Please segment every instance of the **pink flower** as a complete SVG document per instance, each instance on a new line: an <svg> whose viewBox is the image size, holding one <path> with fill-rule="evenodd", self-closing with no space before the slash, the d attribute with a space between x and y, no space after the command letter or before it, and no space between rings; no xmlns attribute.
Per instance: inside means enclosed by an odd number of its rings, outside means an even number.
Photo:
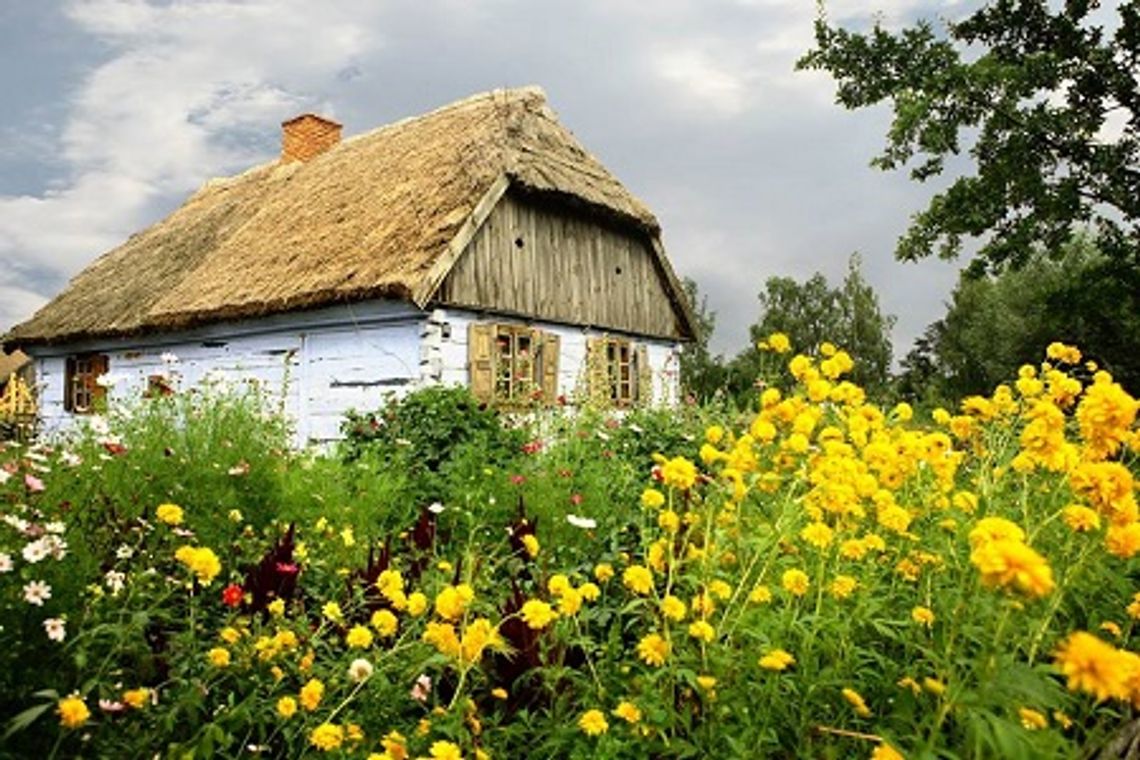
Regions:
<svg viewBox="0 0 1140 760"><path fill-rule="evenodd" d="M25 485L30 492L41 492L45 490L44 482L29 473L25 473L24 479Z"/></svg>
<svg viewBox="0 0 1140 760"><path fill-rule="evenodd" d="M430 676L422 673L417 679L410 692L411 698L422 703L426 701L431 693L432 683Z"/></svg>
<svg viewBox="0 0 1140 760"><path fill-rule="evenodd" d="M570 500L572 504L576 506L581 504L583 500L583 495L579 493L575 493L570 496Z"/></svg>
<svg viewBox="0 0 1140 760"><path fill-rule="evenodd" d="M526 478L522 475L517 474L510 477L511 483L515 485L521 485L525 482Z"/></svg>

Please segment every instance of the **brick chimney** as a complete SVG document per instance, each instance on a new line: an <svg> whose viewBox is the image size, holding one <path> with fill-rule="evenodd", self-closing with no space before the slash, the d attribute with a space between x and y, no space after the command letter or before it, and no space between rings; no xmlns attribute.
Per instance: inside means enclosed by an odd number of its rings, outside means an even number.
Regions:
<svg viewBox="0 0 1140 760"><path fill-rule="evenodd" d="M305 162L326 151L340 142L342 125L334 121L312 113L305 113L282 123L282 145L281 160L285 162L296 161Z"/></svg>

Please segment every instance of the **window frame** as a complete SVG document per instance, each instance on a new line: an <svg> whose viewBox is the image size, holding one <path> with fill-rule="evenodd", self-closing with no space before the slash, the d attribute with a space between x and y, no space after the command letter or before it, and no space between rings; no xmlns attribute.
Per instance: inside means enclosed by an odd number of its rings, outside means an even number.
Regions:
<svg viewBox="0 0 1140 760"><path fill-rule="evenodd" d="M639 365L639 353L633 341L623 338L607 336L600 340L600 348L603 352L603 358L606 399L613 407L624 408L635 406L640 402L640 374L642 369Z"/></svg>
<svg viewBox="0 0 1140 760"><path fill-rule="evenodd" d="M104 406L108 389L98 383L98 378L109 372L109 356L95 352L88 352L67 357L65 361L63 410L73 414L86 415L95 413Z"/></svg>

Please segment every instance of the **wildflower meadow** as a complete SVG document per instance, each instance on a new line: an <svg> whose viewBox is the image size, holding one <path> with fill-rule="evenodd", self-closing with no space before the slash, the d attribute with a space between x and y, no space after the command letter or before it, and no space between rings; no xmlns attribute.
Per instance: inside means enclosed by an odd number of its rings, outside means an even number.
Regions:
<svg viewBox="0 0 1140 760"><path fill-rule="evenodd" d="M932 410L869 397L848 378L855 360L836 346L798 347L773 334L751 403L615 412L555 409L507 419L473 405L462 389L429 389L345 422L346 444L323 452L290 450L287 426L252 387L194 388L99 415L70 437L0 448L0 752L5 757L355 757L373 760L546 757L1058 758L1123 755L1135 735L1140 693L1140 613L1137 401L1075 347L1058 344L991 393Z"/></svg>

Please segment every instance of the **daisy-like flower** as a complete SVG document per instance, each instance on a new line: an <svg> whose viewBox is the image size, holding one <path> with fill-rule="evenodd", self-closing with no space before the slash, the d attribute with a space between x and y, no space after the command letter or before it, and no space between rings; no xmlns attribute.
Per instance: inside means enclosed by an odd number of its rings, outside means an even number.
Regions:
<svg viewBox="0 0 1140 760"><path fill-rule="evenodd" d="M351 680L356 683L360 683L371 677L374 671L372 664L367 659L359 658L352 661L348 669L348 674Z"/></svg>
<svg viewBox="0 0 1140 760"><path fill-rule="evenodd" d="M36 580L30 582L23 587L24 598L27 603L37 606L42 606L45 601L51 598L51 586L45 582Z"/></svg>
<svg viewBox="0 0 1140 760"><path fill-rule="evenodd" d="M0 573L7 573L12 571L14 565L10 554L6 553L0 552Z"/></svg>
<svg viewBox="0 0 1140 760"><path fill-rule="evenodd" d="M111 570L106 573L104 577L104 583L111 591L113 595L119 593L123 588L125 584L125 574L119 571Z"/></svg>
<svg viewBox="0 0 1140 760"><path fill-rule="evenodd" d="M597 523L593 518L582 517L572 514L568 514L566 518L570 525L577 528L587 530L595 529L597 527Z"/></svg>
<svg viewBox="0 0 1140 760"><path fill-rule="evenodd" d="M37 563L47 557L50 551L43 538L30 542L24 546L21 553L25 561L32 564Z"/></svg>
<svg viewBox="0 0 1140 760"><path fill-rule="evenodd" d="M65 620L62 618L49 618L43 621L43 625L47 636L51 641L62 642L66 636Z"/></svg>

